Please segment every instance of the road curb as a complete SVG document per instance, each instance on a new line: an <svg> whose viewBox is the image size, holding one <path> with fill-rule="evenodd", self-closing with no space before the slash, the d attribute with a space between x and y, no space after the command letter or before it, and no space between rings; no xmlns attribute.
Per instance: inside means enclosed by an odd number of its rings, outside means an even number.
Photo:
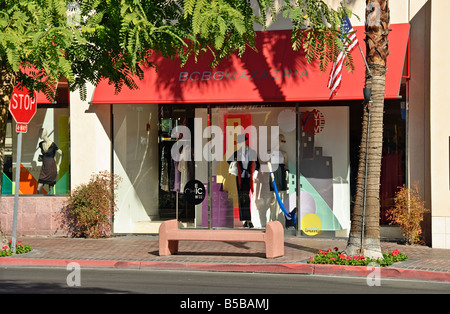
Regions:
<svg viewBox="0 0 450 314"><path fill-rule="evenodd" d="M294 263L276 263L272 264L264 263L254 264L232 263L213 263L191 262L171 262L139 261L92 260L41 259L16 258L1 257L0 260L0 267L28 266L31 267L66 267L71 263L76 263L82 267L95 268L140 269L179 270L214 271L221 272L244 272L267 273L301 274L310 275L324 275L341 276L360 277L379 276L383 278L410 279L432 281L443 281L450 282L450 272L444 272L384 267L349 266L318 264Z"/></svg>
<svg viewBox="0 0 450 314"><path fill-rule="evenodd" d="M325 265L315 264L313 274L316 275L325 275L348 276L366 277L379 275L382 278L405 279L409 279L433 281L446 281L450 282L450 272L429 271L425 270L407 269L391 267L382 267L360 266Z"/></svg>

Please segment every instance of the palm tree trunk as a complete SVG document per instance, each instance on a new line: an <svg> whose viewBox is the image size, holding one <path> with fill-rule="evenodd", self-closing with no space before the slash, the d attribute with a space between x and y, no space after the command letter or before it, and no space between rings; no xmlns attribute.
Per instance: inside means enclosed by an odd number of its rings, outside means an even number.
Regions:
<svg viewBox="0 0 450 314"><path fill-rule="evenodd" d="M366 0L366 40L367 62L371 73L366 72L365 87L372 89L371 103L365 104L362 128L362 133L359 157L359 163L357 176L355 200L353 210L350 234L345 252L350 255L362 254L368 257L382 257L380 241L380 230L379 226L380 206L379 196L383 137L383 121L385 86L386 62L389 53L387 37L389 32L389 24L390 16L388 0Z"/></svg>

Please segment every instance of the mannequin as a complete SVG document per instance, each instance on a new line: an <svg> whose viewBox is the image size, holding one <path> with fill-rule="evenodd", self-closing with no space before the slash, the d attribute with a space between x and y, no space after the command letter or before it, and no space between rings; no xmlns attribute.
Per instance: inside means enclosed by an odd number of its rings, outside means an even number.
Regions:
<svg viewBox="0 0 450 314"><path fill-rule="evenodd" d="M63 153L62 152L53 141L51 141L45 128L41 128L39 136L42 141L39 143L39 147L41 150L41 155L38 157L42 158L42 166L40 174L38 181L38 194L42 194L44 185L47 184L49 187L49 191L53 188L56 183L57 174L63 157ZM56 155L60 157L55 159Z"/></svg>
<svg viewBox="0 0 450 314"><path fill-rule="evenodd" d="M234 160L230 160L229 163L236 160L238 170L236 178L236 182L238 193L239 213L240 221L244 221L243 227L253 228L253 225L251 221L250 202L250 191L253 191L253 182L256 180L260 166L257 156L256 151L250 148L247 143L248 139L247 135L242 134L237 136L238 149L234 154Z"/></svg>
<svg viewBox="0 0 450 314"><path fill-rule="evenodd" d="M273 167L274 171L274 175L275 181L280 198L283 202L287 199L288 181L289 172L286 166L288 162L287 157L287 153L281 149L282 144L286 142L284 135L280 133L279 138L279 150L272 150L271 155L271 163ZM269 179L270 191L272 191L272 199L270 205L270 210L271 214L269 219L272 221L276 221L281 210L277 201L274 189L270 177Z"/></svg>

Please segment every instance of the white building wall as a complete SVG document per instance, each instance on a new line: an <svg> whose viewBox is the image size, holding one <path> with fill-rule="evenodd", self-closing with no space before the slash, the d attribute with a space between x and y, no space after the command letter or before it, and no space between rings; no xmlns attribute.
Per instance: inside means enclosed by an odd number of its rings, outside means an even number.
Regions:
<svg viewBox="0 0 450 314"><path fill-rule="evenodd" d="M431 198L432 220L432 246L436 248L445 248L450 249L450 206L449 165L450 125L448 122L450 115L450 95L447 90L448 86L448 75L450 68L448 61L448 57L450 54L450 45L449 41L445 39L447 35L447 29L443 26L448 16L450 9L450 2L443 0L432 0L431 5L430 70L430 132Z"/></svg>
<svg viewBox="0 0 450 314"><path fill-rule="evenodd" d="M93 106L89 104L92 98L94 90L94 86L88 86L87 100L82 101L78 91L70 93L70 114L71 166L71 189L74 189L77 185L88 182L92 174L97 173L104 170L111 171L111 152L110 129L110 105L101 105Z"/></svg>

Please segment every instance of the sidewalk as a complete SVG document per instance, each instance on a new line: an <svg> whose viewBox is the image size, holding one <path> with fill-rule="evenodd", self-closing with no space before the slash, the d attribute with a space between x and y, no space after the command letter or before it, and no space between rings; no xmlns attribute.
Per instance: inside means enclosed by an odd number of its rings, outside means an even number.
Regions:
<svg viewBox="0 0 450 314"><path fill-rule="evenodd" d="M320 238L285 236L285 256L274 259L265 259L264 244L251 242L216 242L202 241L194 242L182 241L179 245L179 254L170 256L158 256L158 237L150 235L134 236L119 236L103 239L89 239L54 237L18 237L23 243L31 245L33 252L0 258L0 267L25 266L35 266L66 267L69 262L77 262L82 267L100 267L142 269L148 268L159 269L172 269L216 271L269 272L282 273L313 274L324 274L342 276L366 276L374 270L366 267L328 265L315 265L306 263L309 257L313 257L319 250L337 247L341 250L345 249L346 239L324 239ZM399 262L387 267L381 268L381 277L426 280L450 281L450 250L442 249L437 249L421 246L410 246L402 245L392 242L382 242L382 252L389 252L396 249L408 255L408 261Z"/></svg>

